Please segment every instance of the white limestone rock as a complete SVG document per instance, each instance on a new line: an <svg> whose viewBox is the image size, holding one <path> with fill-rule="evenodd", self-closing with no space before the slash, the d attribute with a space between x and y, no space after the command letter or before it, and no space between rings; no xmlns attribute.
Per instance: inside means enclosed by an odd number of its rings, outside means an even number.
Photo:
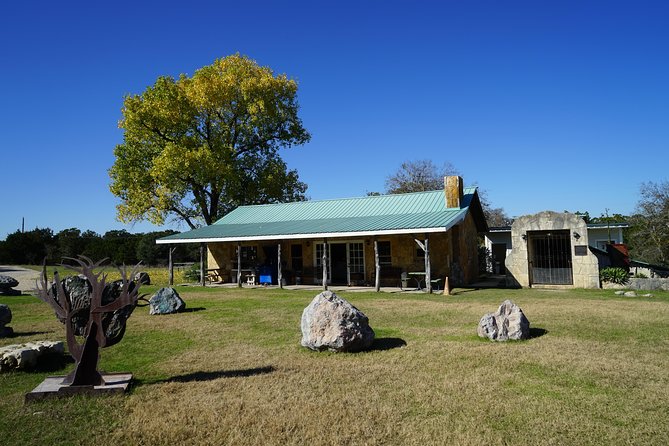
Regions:
<svg viewBox="0 0 669 446"><path fill-rule="evenodd" d="M16 344L0 347L0 372L16 369L30 369L36 366L41 357L52 355L60 355L64 354L64 346L63 342L57 341L37 341L24 344Z"/></svg>
<svg viewBox="0 0 669 446"><path fill-rule="evenodd" d="M375 334L369 323L367 316L347 301L339 297L331 291L324 291L315 297L309 305L304 309L301 321L302 338L301 345L310 349L319 351L328 350L335 352L355 352L368 349L373 343Z"/></svg>
<svg viewBox="0 0 669 446"><path fill-rule="evenodd" d="M500 306L497 312L485 314L480 321L477 330L479 337L483 337L495 341L501 341L527 339L530 337L530 323L520 308L510 300L505 300Z"/></svg>

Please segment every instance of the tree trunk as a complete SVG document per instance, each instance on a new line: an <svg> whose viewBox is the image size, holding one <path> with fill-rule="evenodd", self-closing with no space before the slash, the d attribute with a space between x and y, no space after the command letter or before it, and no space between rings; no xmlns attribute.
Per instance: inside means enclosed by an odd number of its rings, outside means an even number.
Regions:
<svg viewBox="0 0 669 446"><path fill-rule="evenodd" d="M173 257L173 253L176 248L174 247L169 247L169 252L168 250L169 256L168 262L169 278L169 285L173 287L174 281L174 272Z"/></svg>
<svg viewBox="0 0 669 446"><path fill-rule="evenodd" d="M375 264L375 286L376 292L380 292L380 264L378 248L378 242L375 238L374 240L374 244Z"/></svg>
<svg viewBox="0 0 669 446"><path fill-rule="evenodd" d="M205 262L204 257L205 245L204 243L200 243L200 280L201 286L205 287Z"/></svg>
<svg viewBox="0 0 669 446"><path fill-rule="evenodd" d="M428 294L432 293L431 276L431 263L430 261L428 239L426 238L424 243L425 249L425 279L426 291Z"/></svg>
<svg viewBox="0 0 669 446"><path fill-rule="evenodd" d="M322 267L322 282L323 290L327 290L327 241L328 240L324 239L323 246Z"/></svg>
<svg viewBox="0 0 669 446"><path fill-rule="evenodd" d="M281 254L281 243L279 243L278 246L278 255L277 274L277 278L278 284L280 288L283 288L282 281L282 275Z"/></svg>
<svg viewBox="0 0 669 446"><path fill-rule="evenodd" d="M238 242L237 247L237 285L240 289L242 287L241 276L241 243Z"/></svg>

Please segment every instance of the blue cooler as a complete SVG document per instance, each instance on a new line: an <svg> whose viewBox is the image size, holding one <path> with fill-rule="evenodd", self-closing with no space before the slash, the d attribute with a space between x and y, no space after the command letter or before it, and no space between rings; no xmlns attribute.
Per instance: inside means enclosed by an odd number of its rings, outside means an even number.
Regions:
<svg viewBox="0 0 669 446"><path fill-rule="evenodd" d="M271 267L265 266L263 266L259 268L259 284L264 285L271 285L273 282L272 273L271 275L272 270Z"/></svg>

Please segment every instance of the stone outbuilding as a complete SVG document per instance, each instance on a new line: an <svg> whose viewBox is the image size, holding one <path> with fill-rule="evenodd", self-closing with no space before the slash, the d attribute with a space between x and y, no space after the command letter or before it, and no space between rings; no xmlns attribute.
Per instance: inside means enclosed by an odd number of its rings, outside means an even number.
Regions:
<svg viewBox="0 0 669 446"><path fill-rule="evenodd" d="M575 214L545 211L536 214L523 216L516 219L511 227L512 248L505 261L507 286L514 287L592 288L600 288L598 259L589 247L587 225L581 217Z"/></svg>

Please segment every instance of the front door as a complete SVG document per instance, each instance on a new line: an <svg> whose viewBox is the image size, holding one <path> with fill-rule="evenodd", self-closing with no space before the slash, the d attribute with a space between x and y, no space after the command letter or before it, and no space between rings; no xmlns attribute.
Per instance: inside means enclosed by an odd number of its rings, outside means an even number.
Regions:
<svg viewBox="0 0 669 446"><path fill-rule="evenodd" d="M499 274L506 274L505 262L506 256L506 243L492 243L492 255L494 264L493 269L494 273Z"/></svg>
<svg viewBox="0 0 669 446"><path fill-rule="evenodd" d="M557 231L536 231L528 232L528 254L530 262L530 284L568 285L573 284L571 247L569 230L561 230Z"/></svg>
<svg viewBox="0 0 669 446"><path fill-rule="evenodd" d="M346 284L348 280L347 277L347 256L346 243L332 243L330 246L330 252L331 260L330 258L331 272L331 282L334 284Z"/></svg>

